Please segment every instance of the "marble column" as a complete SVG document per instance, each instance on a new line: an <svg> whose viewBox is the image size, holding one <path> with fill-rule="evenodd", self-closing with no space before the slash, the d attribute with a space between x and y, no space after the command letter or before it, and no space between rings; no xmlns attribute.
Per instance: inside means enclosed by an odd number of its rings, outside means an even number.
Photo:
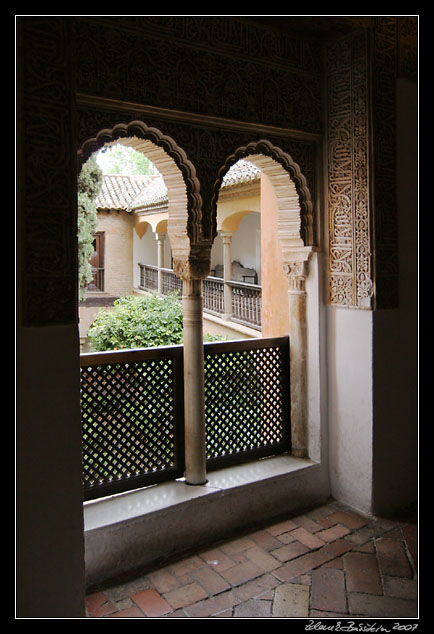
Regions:
<svg viewBox="0 0 434 634"><path fill-rule="evenodd" d="M197 485L203 484L207 481L206 472L205 414L204 397L204 358L203 325L202 313L203 309L202 279L190 279L183 279L183 294L182 298L183 308L184 344L184 390L185 412L185 479L188 484Z"/></svg>
<svg viewBox="0 0 434 634"><path fill-rule="evenodd" d="M163 275L162 268L164 268L164 242L166 237L166 233L162 233L156 232L157 248L157 255L158 277L158 292L160 295L163 294Z"/></svg>
<svg viewBox="0 0 434 634"><path fill-rule="evenodd" d="M224 313L222 316L223 319L230 319L232 315L232 289L229 283L232 278L232 268L231 245L233 232L229 231L222 231L220 234L223 240L223 255L224 277Z"/></svg>
<svg viewBox="0 0 434 634"><path fill-rule="evenodd" d="M292 455L299 457L308 457L307 386L307 296L305 288L305 281L307 273L307 261L310 251L306 250L300 258L284 263L284 270L289 280L289 325L290 347L290 374L291 396L291 425Z"/></svg>

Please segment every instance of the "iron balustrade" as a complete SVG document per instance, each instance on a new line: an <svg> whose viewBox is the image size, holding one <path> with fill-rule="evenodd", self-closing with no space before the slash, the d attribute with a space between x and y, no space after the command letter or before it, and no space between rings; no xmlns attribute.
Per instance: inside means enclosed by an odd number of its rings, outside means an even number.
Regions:
<svg viewBox="0 0 434 634"><path fill-rule="evenodd" d="M184 473L183 345L143 349L81 354L81 407L84 499L88 500L115 494L182 477ZM289 338L253 339L204 344L204 376L207 470L290 451Z"/></svg>
<svg viewBox="0 0 434 634"><path fill-rule="evenodd" d="M262 298L262 290L260 285L233 281L225 282L230 286L232 294L232 320L250 327L260 330L261 326ZM160 291L164 295L178 289L182 294L182 282L171 269L165 269L150 265L139 264L140 272L140 280L139 287L144 290L153 291ZM225 314L224 295L224 280L217 277L209 276L203 280L204 311L217 315ZM158 271L162 273L162 289L158 288Z"/></svg>

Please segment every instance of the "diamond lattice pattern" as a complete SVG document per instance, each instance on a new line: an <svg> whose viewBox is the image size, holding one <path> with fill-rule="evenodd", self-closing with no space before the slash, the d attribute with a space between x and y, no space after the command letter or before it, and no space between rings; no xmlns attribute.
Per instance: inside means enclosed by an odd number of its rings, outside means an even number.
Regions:
<svg viewBox="0 0 434 634"><path fill-rule="evenodd" d="M175 434L173 384L173 359L154 360L99 366L82 367L81 383L82 387L83 463L85 487L127 478L161 470L173 466L175 459Z"/></svg>
<svg viewBox="0 0 434 634"><path fill-rule="evenodd" d="M283 404L281 351L278 347L242 350L205 355L205 404L207 439L207 458L210 459L272 446L285 440L287 429Z"/></svg>

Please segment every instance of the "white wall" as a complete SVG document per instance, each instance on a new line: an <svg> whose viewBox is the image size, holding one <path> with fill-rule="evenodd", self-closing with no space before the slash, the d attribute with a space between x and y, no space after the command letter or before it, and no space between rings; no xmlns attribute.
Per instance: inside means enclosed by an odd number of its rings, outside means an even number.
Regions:
<svg viewBox="0 0 434 634"><path fill-rule="evenodd" d="M140 280L140 273L138 263L144 264L148 264L156 267L158 263L158 251L156 235L149 226L146 232L141 239L133 229L133 265L134 287L137 288ZM164 243L164 268L170 269L172 267L171 258L171 247L169 237L167 234Z"/></svg>
<svg viewBox="0 0 434 634"><path fill-rule="evenodd" d="M21 328L17 334L18 347L17 362L20 371L17 380L17 457L16 510L17 532L16 537L17 613L20 618L71 618L84 617L84 579L83 492L82 483L79 355L79 338L77 325L34 328Z"/></svg>
<svg viewBox="0 0 434 634"><path fill-rule="evenodd" d="M150 227L149 226L146 232L141 239L133 229L133 267L134 287L137 288L140 281L140 273L138 263L149 264L155 266L157 265L157 243L155 236Z"/></svg>
<svg viewBox="0 0 434 634"><path fill-rule="evenodd" d="M231 247L232 261L238 261L246 268L250 268L257 269L257 230L260 229L260 214L253 212L245 216L241 221L238 231L234 233Z"/></svg>
<svg viewBox="0 0 434 634"><path fill-rule="evenodd" d="M372 392L373 336L373 315L371 311L367 311L329 306L327 310L327 319L328 357L327 361L328 379L328 422L331 496L364 512L371 512L372 499L373 404Z"/></svg>
<svg viewBox="0 0 434 634"><path fill-rule="evenodd" d="M260 246L258 250L258 237L257 233L260 229L260 214L257 212L251 212L244 217L241 221L238 230L233 233L231 244L231 260L240 262L245 268L254 268L259 274L260 270ZM221 236L218 234L214 241L211 253L211 268L213 268L218 264L223 264L223 244Z"/></svg>
<svg viewBox="0 0 434 634"><path fill-rule="evenodd" d="M218 234L214 240L211 251L211 269L214 269L217 264L223 265L223 244L222 237Z"/></svg>

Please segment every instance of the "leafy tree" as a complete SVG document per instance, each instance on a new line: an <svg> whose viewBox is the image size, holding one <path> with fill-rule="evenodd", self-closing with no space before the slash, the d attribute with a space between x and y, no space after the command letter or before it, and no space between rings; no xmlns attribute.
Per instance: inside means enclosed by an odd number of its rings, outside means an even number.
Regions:
<svg viewBox="0 0 434 634"><path fill-rule="evenodd" d="M98 155L98 162L104 174L152 174L156 173L155 165L141 152L134 150L134 148L120 144L116 144L102 149Z"/></svg>
<svg viewBox="0 0 434 634"><path fill-rule="evenodd" d="M97 164L95 155L92 155L83 166L78 179L78 275L79 301L85 300L86 287L93 277L90 261L93 251L93 236L95 232L97 224L97 209L94 200L100 191L102 183L102 172Z"/></svg>

